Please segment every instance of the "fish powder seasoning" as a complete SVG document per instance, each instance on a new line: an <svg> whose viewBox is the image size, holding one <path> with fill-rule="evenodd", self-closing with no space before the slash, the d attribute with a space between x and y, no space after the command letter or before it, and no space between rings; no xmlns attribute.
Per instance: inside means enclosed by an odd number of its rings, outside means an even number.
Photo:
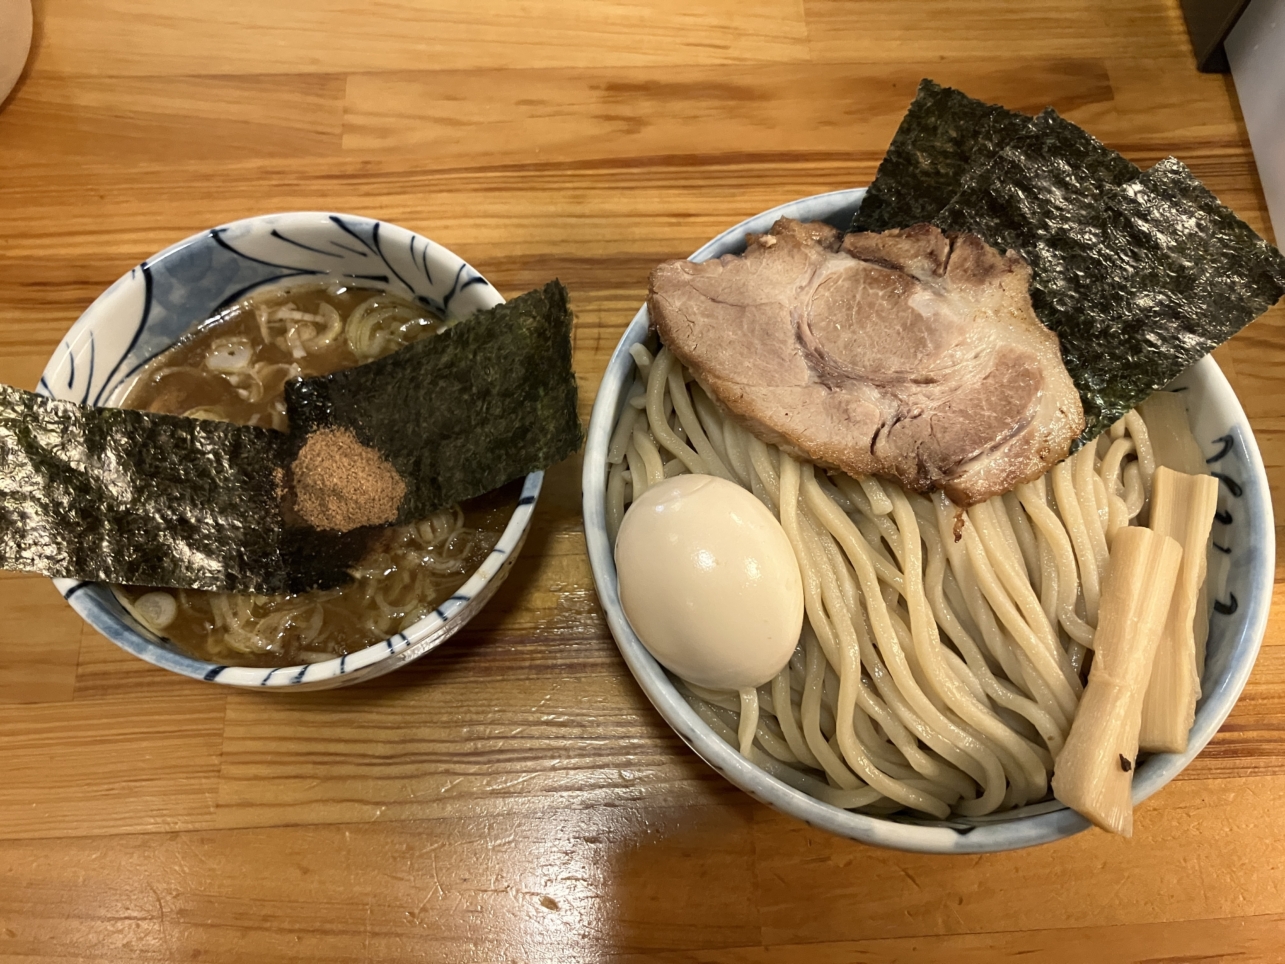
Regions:
<svg viewBox="0 0 1285 964"><path fill-rule="evenodd" d="M359 527L388 525L396 520L401 503L406 493L406 484L391 463L376 450L362 444L349 429L324 428L309 435L291 466L294 490L294 508L312 527L345 532Z"/></svg>

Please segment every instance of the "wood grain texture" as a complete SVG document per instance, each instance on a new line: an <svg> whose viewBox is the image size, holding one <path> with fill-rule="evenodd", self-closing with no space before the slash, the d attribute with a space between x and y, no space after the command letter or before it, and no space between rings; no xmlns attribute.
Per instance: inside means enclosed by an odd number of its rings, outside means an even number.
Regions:
<svg viewBox="0 0 1285 964"><path fill-rule="evenodd" d="M345 691L292 695L234 692L177 678L127 655L85 627L44 579L0 574L0 960L37 962L542 961L771 962L1282 961L1285 928L1285 567L1261 656L1242 699L1209 748L1174 783L1140 808L1132 841L1092 832L1034 851L958 860L885 852L827 836L755 804L697 759L659 719L621 663L597 605L580 530L578 458L551 469L523 555L493 602L449 646L397 674ZM647 272L751 214L798 196L868 183L922 75L1031 112L1048 103L1142 165L1175 153L1253 226L1267 232L1266 212L1230 81L1196 72L1174 0L865 0L428 2L37 0L36 49L22 84L0 111L0 381L30 387L75 316L124 270L185 235L237 217L284 209L339 209L386 218L433 237L470 260L509 296L559 276L573 292L575 357L586 418L608 355L644 297ZM1278 508L1285 507L1285 309L1275 309L1215 353L1255 424Z"/></svg>

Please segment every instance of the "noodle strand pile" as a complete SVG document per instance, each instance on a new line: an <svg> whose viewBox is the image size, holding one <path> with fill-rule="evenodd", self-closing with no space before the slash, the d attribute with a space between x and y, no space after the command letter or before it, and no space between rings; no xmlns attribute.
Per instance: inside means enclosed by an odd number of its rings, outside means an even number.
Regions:
<svg viewBox="0 0 1285 964"><path fill-rule="evenodd" d="M943 819L951 813L976 817L1046 799L1054 759L1066 740L1079 700L1113 536L1144 513L1155 464L1143 417L1131 411L1094 445L1084 447L1035 481L963 511L941 494L928 497L889 481L828 472L758 439L722 412L665 347L655 355L639 344L632 349L638 373L608 447L607 527L613 543L628 505L652 485L687 472L726 478L753 492L781 521L802 572L806 616L800 642L789 664L767 686L735 692L712 691L682 680L679 688L701 719L756 764L795 788L840 807L881 813L906 808Z"/></svg>

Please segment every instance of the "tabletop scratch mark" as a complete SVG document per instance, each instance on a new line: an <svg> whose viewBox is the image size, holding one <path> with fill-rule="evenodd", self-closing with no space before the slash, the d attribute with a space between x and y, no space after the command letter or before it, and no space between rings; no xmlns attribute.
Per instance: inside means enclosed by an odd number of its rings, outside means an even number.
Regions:
<svg viewBox="0 0 1285 964"><path fill-rule="evenodd" d="M907 878L917 890L922 891L923 887L919 883L915 877L907 870L903 867L899 866L897 868L903 876Z"/></svg>

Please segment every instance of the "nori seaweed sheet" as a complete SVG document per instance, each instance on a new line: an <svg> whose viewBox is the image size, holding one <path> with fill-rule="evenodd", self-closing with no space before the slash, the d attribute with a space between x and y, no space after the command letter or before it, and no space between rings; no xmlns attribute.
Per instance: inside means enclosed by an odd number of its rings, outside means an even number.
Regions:
<svg viewBox="0 0 1285 964"><path fill-rule="evenodd" d="M932 220L954 198L968 169L983 166L1014 138L1028 131L1033 121L1029 116L975 99L925 78L894 136L852 224L851 231L880 231Z"/></svg>
<svg viewBox="0 0 1285 964"><path fill-rule="evenodd" d="M387 457L408 485L397 521L417 520L442 507L484 493L528 472L543 469L577 451L582 441L574 373L571 366L571 314L565 288L555 280L508 303L475 314L436 337L417 341L379 360L331 375L290 381L286 386L287 409L295 452L311 432L327 427L346 428Z"/></svg>
<svg viewBox="0 0 1285 964"><path fill-rule="evenodd" d="M1007 246L1005 231L1015 238L1022 236L1022 225L1043 220L1042 244L1056 246L1063 237L1077 244L1083 227L1097 220L1102 195L1112 187L1136 179L1142 172L1121 155L1107 148L1081 128L1049 109L1032 120L1028 131L1013 139L994 156L967 169L952 200L931 220L944 230L971 231L973 223L985 223L996 239L978 231L991 243ZM1030 206L1033 194L1042 206L1038 212Z"/></svg>
<svg viewBox="0 0 1285 964"><path fill-rule="evenodd" d="M337 585L349 579L347 570L365 551L369 533L350 534L346 539L284 524L278 505L274 470L285 463L288 441L284 433L227 423L111 408L96 408L48 398L0 385L0 568L38 572L49 576L150 586L274 593Z"/></svg>
<svg viewBox="0 0 1285 964"><path fill-rule="evenodd" d="M1016 139L982 170L971 172L956 198L934 221L944 230L973 231L999 249L1017 249L1032 266L1031 301L1040 320L1059 335L1063 358L1085 405L1087 441L1275 303L1285 289L1285 263L1278 252L1224 206L1181 163L1171 158L1132 180L1092 137L1061 121Z"/></svg>

